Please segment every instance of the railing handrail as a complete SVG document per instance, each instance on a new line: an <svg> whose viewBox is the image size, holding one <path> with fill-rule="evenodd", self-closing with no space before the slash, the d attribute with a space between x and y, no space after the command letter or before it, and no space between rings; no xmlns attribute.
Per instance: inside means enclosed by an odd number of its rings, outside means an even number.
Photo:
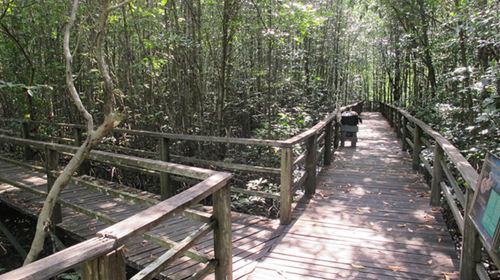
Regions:
<svg viewBox="0 0 500 280"><path fill-rule="evenodd" d="M42 259L20 268L0 275L0 280L21 279L46 279L54 276L78 265L116 250L127 240L132 237L141 235L165 220L193 205L212 194L220 193L223 188L230 188L227 184L233 174L166 162L158 160L154 160L99 151L90 151L89 159L111 163L113 160L124 161L130 165L137 165L143 168L190 177L203 180L190 188L140 212L128 218L97 232L97 236ZM227 224L230 219L230 206L218 205L216 201L222 204L229 203L229 197L225 194L217 196L222 198L214 199L214 208L220 209L212 214L212 219L217 222L217 227L222 224L225 229L214 229L220 232L215 237L224 239L225 243L217 243L222 246L231 248L231 238L223 235L231 234ZM50 149L65 153L74 153L77 148L72 146L0 135L0 141L29 146L39 149ZM227 256L226 252L218 255ZM216 251L224 249L215 248ZM229 261L223 260L224 264Z"/></svg>
<svg viewBox="0 0 500 280"><path fill-rule="evenodd" d="M386 105L396 110L403 115L414 124L419 126L426 134L433 138L436 142L443 150L448 156L451 161L456 167L465 181L466 181L469 187L476 191L476 185L479 175L478 173L472 166L465 158L461 153L459 149L452 144L443 136L439 133L432 129L429 125L422 121L416 118L406 111L400 108L393 105L383 103Z"/></svg>
<svg viewBox="0 0 500 280"><path fill-rule="evenodd" d="M448 140L425 123L402 109L386 103L381 102L380 110L389 121L391 125L396 127L397 134L402 137L403 150L406 150L407 142L412 148L413 167L417 169L422 162L432 178L431 185L430 202L431 206L441 206L441 197L447 203L459 230L462 235L462 246L460 260L460 279L489 279L487 271L481 261L481 256L482 247L489 248L481 237L469 214L472 208L479 178L479 174L458 150ZM421 136L423 132L435 141L432 164L420 155L423 146L432 147L430 142ZM450 164L454 166L467 185L464 192L457 182L457 179L448 166L445 156L446 154ZM496 252L485 249L495 264L500 267L500 255ZM413 142L405 136L409 132L413 133ZM407 122L413 123L415 127L408 126Z"/></svg>
<svg viewBox="0 0 500 280"><path fill-rule="evenodd" d="M140 212L135 215L102 230L98 232L96 237L82 242L56 253L15 270L0 275L0 280L21 279L47 279L55 276L82 263L115 250L121 246L123 242L134 236L137 236L147 231L168 218L197 203L226 185L227 181L231 178L231 174L219 172L185 191L174 196L154 206L148 208Z"/></svg>
<svg viewBox="0 0 500 280"><path fill-rule="evenodd" d="M130 166L139 167L161 172L204 180L218 171L215 171L202 168L190 166L157 160L132 156L97 150L91 150L88 157L91 160L112 164L115 163L123 163ZM78 149L78 147L67 145L50 142L46 142L9 136L0 134L0 141L3 141L15 144L29 146L36 149L51 149L60 152L74 154Z"/></svg>
<svg viewBox="0 0 500 280"><path fill-rule="evenodd" d="M325 118L312 127L296 135L284 140L261 139L253 138L226 137L183 134L159 132L145 130L118 128L113 129L114 132L125 133L150 137L155 138L164 138L176 140L181 140L196 141L209 142L233 144L250 145L258 145L282 148L283 147L289 147L305 139L316 131L320 130L337 115L338 111L342 112L358 105L363 101L344 106L333 112L328 114ZM62 123L58 123L43 121L37 121L9 118L0 118L0 121L7 122L28 123L68 127L73 128L86 129L86 126L81 124Z"/></svg>
<svg viewBox="0 0 500 280"><path fill-rule="evenodd" d="M125 129L114 129L115 132L132 134L153 137L159 140L160 159L164 161L175 159L183 163L191 163L221 167L226 170L273 174L280 175L280 194L234 188L234 192L268 198L281 199L280 211L281 224L288 224L291 220L291 198L298 187L307 186L306 194L311 194L314 190L315 179L317 170L313 167L319 162L317 154L323 154L322 158L325 165L329 165L332 153L332 143L337 146L339 130L339 121L337 117L341 112L362 106L363 101L344 106L336 109L312 127L294 136L284 140L255 139L251 138L238 138L194 135L189 135ZM261 145L279 148L281 152L280 168L238 164L216 161L205 161L194 158L179 157L170 153L170 144L169 139L199 141L249 145ZM60 125L74 128L74 144L81 145L83 140L82 133L86 128L82 125L11 119L4 119L0 118L0 122L9 122L14 121L22 124L22 134L24 138L30 138L30 122L48 125ZM306 165L305 171L297 181L293 180L293 169L302 163ZM163 195L172 191L165 176L160 176L160 187ZM293 155L293 146L306 142L305 152L297 156ZM31 151L25 149L25 158L32 158ZM316 149L321 143L325 143L322 148ZM128 152L139 152L132 149ZM335 130L331 127L335 126ZM171 177L175 180L179 179Z"/></svg>

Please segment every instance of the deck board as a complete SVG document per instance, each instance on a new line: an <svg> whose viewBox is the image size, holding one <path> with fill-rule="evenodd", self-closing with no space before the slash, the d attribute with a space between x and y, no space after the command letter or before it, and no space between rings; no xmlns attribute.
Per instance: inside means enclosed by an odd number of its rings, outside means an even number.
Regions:
<svg viewBox="0 0 500 280"><path fill-rule="evenodd" d="M440 210L429 206L430 191L422 175L412 171L410 156L402 150L399 141L381 115L376 113L365 113L358 137L358 148L342 148L334 154L335 160L331 166L323 168L319 175L316 195L296 202L292 225L279 227L279 221L232 212L233 275L235 279L273 280L292 279L443 279L443 273L456 271L458 263L455 246L445 226ZM62 199L99 213L115 221L120 221L149 207L147 203L137 203L114 197L80 186L71 184L62 191ZM97 231L109 226L109 222L100 220L63 206L63 221L58 226L81 240L94 237ZM35 194L0 182L0 202L33 216L41 209L42 199ZM128 265L140 269L168 250L155 243L135 236L127 242L125 249ZM46 177L44 173L0 161L0 177L19 182L38 190L46 190ZM200 223L176 216L151 229L147 234L178 242L198 227ZM181 257L162 273L164 279L185 279L204 266L188 257ZM198 240L193 249L205 254L213 256L213 233ZM106 187L117 188L145 197L156 199L156 195L108 182ZM211 207L200 207L201 211L212 212ZM206 279L214 279L213 273Z"/></svg>
<svg viewBox="0 0 500 280"><path fill-rule="evenodd" d="M239 213L232 213L233 225L233 250L235 254L234 262L235 269L234 278L239 279L253 271L256 259L263 256L275 241L281 228L277 220L272 220L261 217L247 215ZM123 220L149 207L147 203L134 203L70 183L63 191L61 197L64 200L106 216L115 221ZM58 226L74 237L81 240L92 238L96 233L110 225L105 221L101 221L67 207L62 207L63 215L63 220ZM36 216L44 201L40 196L4 183L0 183L0 203L4 203L31 216ZM124 247L128 265L137 269L141 269L168 250L153 242L136 237L129 240ZM46 177L44 173L17 166L0 160L0 182L5 178L25 185L38 190L46 191ZM176 216L151 229L148 233L153 236L179 242L201 225L201 223ZM183 279L190 276L205 266L187 257L182 257L176 261L167 269L163 272L161 278L168 279ZM199 241L193 248L213 257L213 234L211 233ZM153 194L122 187L143 197L159 198ZM201 207L196 210L202 209L208 213L212 211L211 207ZM116 187L116 183L111 183L106 187ZM213 275L207 277L213 279Z"/></svg>
<svg viewBox="0 0 500 280"><path fill-rule="evenodd" d="M248 278L256 280L267 279L443 279L443 273L456 271L458 263L455 246L446 228L440 210L429 206L429 188L421 175L411 169L411 159L407 153L401 151L401 146L394 133L379 113L364 113L358 136L358 147L352 149L349 142L335 153L335 160L332 165L323 169L318 177L317 193L311 198L299 201L294 211L292 224L286 227L282 236L270 252L260 259L255 270Z"/></svg>

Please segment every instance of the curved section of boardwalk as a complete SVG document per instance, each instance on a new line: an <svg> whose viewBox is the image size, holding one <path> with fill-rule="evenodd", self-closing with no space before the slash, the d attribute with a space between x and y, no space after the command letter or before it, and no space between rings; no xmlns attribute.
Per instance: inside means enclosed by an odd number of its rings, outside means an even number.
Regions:
<svg viewBox="0 0 500 280"><path fill-rule="evenodd" d="M429 207L429 189L422 177L411 169L410 157L401 150L401 146L388 124L379 113L364 113L358 136L358 148L345 147L336 153L334 164L320 172L317 193L313 198L299 202L295 210L293 223L285 229L284 234L273 249L263 258L250 278L255 280L268 279L443 279L445 274L456 271L458 263L454 243L451 239L442 218L440 209Z"/></svg>
<svg viewBox="0 0 500 280"><path fill-rule="evenodd" d="M151 201L159 202L159 196L117 184L107 182L106 187L136 196L134 201L112 196L104 192L71 183L62 191L61 198L65 203L62 208L63 222L56 225L80 241L94 237L96 233L114 223L125 219L151 206ZM232 212L233 275L236 280L244 277L253 270L255 261L267 252L280 233L279 221ZM45 192L47 184L46 175L41 172L0 160L0 202L36 218L43 204L43 197L35 192ZM180 216L176 216L162 223L144 234L144 238L136 237L131 239L126 243L125 250L127 264L139 271L167 251L171 244L179 242L199 227L202 223ZM204 267L199 261L186 257L180 257L169 268L161 273L158 279L186 279ZM191 249L209 259L213 259L213 232L203 238ZM197 210L202 212L211 213L212 208L199 206ZM214 279L214 275L210 274L206 279ZM85 180L92 182L88 176ZM103 181L94 181L98 183Z"/></svg>

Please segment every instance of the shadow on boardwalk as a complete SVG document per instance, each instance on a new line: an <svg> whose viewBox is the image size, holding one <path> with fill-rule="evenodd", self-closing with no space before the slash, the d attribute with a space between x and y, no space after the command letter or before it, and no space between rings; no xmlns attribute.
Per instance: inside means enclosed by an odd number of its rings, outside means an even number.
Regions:
<svg viewBox="0 0 500 280"><path fill-rule="evenodd" d="M71 183L63 191L60 197L74 208L62 206L63 221L57 226L77 240L84 240L94 237L97 232L116 222L127 218L149 207L150 204L140 202L145 199L160 201L158 196L121 185L109 185L113 188L120 188L120 191L136 194L137 201L133 202L80 186ZM283 227L279 226L279 221L232 212L233 273L236 279L245 277L253 271L257 259L266 254L282 232ZM46 175L41 172L22 167L0 160L0 203L8 206L35 218L43 205L43 197L33 193L33 191L46 192ZM146 266L168 250L163 243L168 242L179 242L199 227L202 223L180 216L176 216L162 223L146 233L148 238L136 237L127 241L124 249L128 265L139 270ZM181 257L165 270L159 278L168 279L185 279L201 269L206 265L187 257ZM193 248L209 258L213 258L213 233L199 240ZM24 185L24 190L2 182L8 180ZM198 210L210 213L213 208L200 206ZM100 215L101 219L96 219L94 214L89 214L89 210ZM205 279L213 279L215 275L211 274ZM86 210L77 211L75 207Z"/></svg>
<svg viewBox="0 0 500 280"><path fill-rule="evenodd" d="M429 207L429 189L422 177L411 169L411 161L408 155L401 151L401 146L388 124L379 113L364 113L358 136L358 146L354 148L346 147L336 152L334 164L320 172L316 196L298 202L294 212L294 220L267 255L259 261L255 270L249 279L391 279L443 279L444 274L456 271L458 263L454 244L449 235L439 209Z"/></svg>

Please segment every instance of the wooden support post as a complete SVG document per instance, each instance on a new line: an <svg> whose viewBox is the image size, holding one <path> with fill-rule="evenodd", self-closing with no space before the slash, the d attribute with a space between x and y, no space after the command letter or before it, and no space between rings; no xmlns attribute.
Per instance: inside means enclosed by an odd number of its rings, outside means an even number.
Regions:
<svg viewBox="0 0 500 280"><path fill-rule="evenodd" d="M386 118L388 121L390 126L393 127L392 118L392 108L388 107L387 108L387 114Z"/></svg>
<svg viewBox="0 0 500 280"><path fill-rule="evenodd" d="M408 145L406 141L406 139L408 136L408 131L407 126L408 122L406 118L406 117L403 116L402 119L402 128L403 130L401 139L402 141L402 151L407 151L408 149Z"/></svg>
<svg viewBox="0 0 500 280"><path fill-rule="evenodd" d="M164 200L170 197L175 195L175 191L176 191L170 181L170 177L168 173L162 172L160 172L160 177L161 199ZM169 150L170 142L168 138L161 138L159 143L160 151L160 159L167 162L170 161L170 154Z"/></svg>
<svg viewBox="0 0 500 280"><path fill-rule="evenodd" d="M58 177L51 172L57 170L58 166L59 158L59 154L56 150L50 149L46 149L46 162L47 184L47 192L49 192L57 178ZM62 222L62 211L60 203L56 203L54 207L53 213L51 219L54 225Z"/></svg>
<svg viewBox="0 0 500 280"><path fill-rule="evenodd" d="M81 128L78 127L74 127L73 129L73 133L75 142L75 146L81 146L81 145L84 141Z"/></svg>
<svg viewBox="0 0 500 280"><path fill-rule="evenodd" d="M217 224L216 228L214 230L214 252L217 263L215 270L215 280L233 280L232 271L232 231L230 194L230 190L229 186L225 186L213 195L213 214Z"/></svg>
<svg viewBox="0 0 500 280"><path fill-rule="evenodd" d="M420 161L419 157L422 147L422 143L421 139L422 133L422 129L417 125L415 125L415 127L413 137L413 143L414 145L412 153L412 166L414 170L418 170L420 165Z"/></svg>
<svg viewBox="0 0 500 280"><path fill-rule="evenodd" d="M85 139L83 138L82 129L78 127L74 127L73 130L73 135L75 142L75 146L79 147L80 146L84 143ZM86 160L84 160L81 164L78 170L78 173L81 174L89 174L90 172L90 162Z"/></svg>
<svg viewBox="0 0 500 280"><path fill-rule="evenodd" d="M339 121L335 120L334 123L334 147L336 150L339 146L340 136L340 125Z"/></svg>
<svg viewBox="0 0 500 280"><path fill-rule="evenodd" d="M460 280L474 280L479 278L476 272L476 264L481 262L481 242L477 231L469 216L470 211L472 207L472 203L474 192L469 186L466 190L466 202L464 214L464 227L462 244L462 248L460 262Z"/></svg>
<svg viewBox="0 0 500 280"><path fill-rule="evenodd" d="M111 252L106 255L97 258L87 262L82 265L81 280L126 280L126 267L125 258L121 248Z"/></svg>
<svg viewBox="0 0 500 280"><path fill-rule="evenodd" d="M289 224L291 221L291 210L293 194L293 153L291 147L287 147L281 149L281 161L280 196L280 223L283 225Z"/></svg>
<svg viewBox="0 0 500 280"><path fill-rule="evenodd" d="M396 110L394 110L391 106L391 126L394 127L396 126L396 122L394 120L396 119L395 114L396 116Z"/></svg>
<svg viewBox="0 0 500 280"><path fill-rule="evenodd" d="M396 118L395 127L396 127L397 137L400 138L402 137L401 129L402 125L402 121L400 112L396 110L395 113Z"/></svg>
<svg viewBox="0 0 500 280"><path fill-rule="evenodd" d="M390 123L392 123L391 112L392 112L391 108L387 106L386 109L386 117L388 120L391 126L393 125Z"/></svg>
<svg viewBox="0 0 500 280"><path fill-rule="evenodd" d="M330 121L326 126L325 129L324 148L324 165L326 166L331 164L332 151L333 125L334 121Z"/></svg>
<svg viewBox="0 0 500 280"><path fill-rule="evenodd" d="M312 134L306 141L306 145L305 168L306 173L305 190L305 195L315 195L317 176L316 178L317 156L317 134Z"/></svg>
<svg viewBox="0 0 500 280"><path fill-rule="evenodd" d="M27 139L31 139L30 130L30 123L27 121L23 121L22 124L22 138ZM24 149L24 159L27 160L32 160L34 156L34 152L29 146L25 146Z"/></svg>
<svg viewBox="0 0 500 280"><path fill-rule="evenodd" d="M397 109L393 109L393 115L394 121L393 119L394 125L394 127L396 128L396 132L399 129L398 124L399 126L398 117L398 113ZM399 138L399 133L397 133L397 134Z"/></svg>
<svg viewBox="0 0 500 280"><path fill-rule="evenodd" d="M430 202L431 206L439 206L441 197L441 188L440 183L442 180L443 175L443 171L441 163L444 159L444 152L440 145L436 143L434 151L434 156L432 172L431 195L431 200Z"/></svg>

